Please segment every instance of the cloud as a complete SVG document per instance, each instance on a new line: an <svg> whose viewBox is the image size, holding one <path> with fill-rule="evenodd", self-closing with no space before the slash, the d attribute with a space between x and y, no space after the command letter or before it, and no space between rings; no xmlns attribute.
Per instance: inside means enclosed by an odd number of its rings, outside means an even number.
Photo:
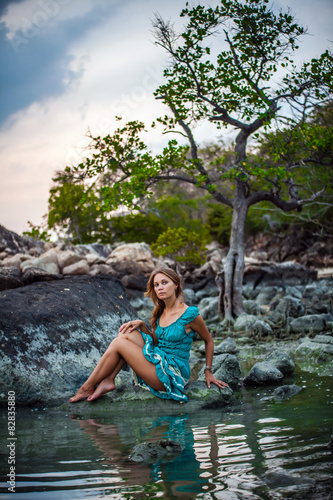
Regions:
<svg viewBox="0 0 333 500"><path fill-rule="evenodd" d="M138 5L129 6L118 13L112 12L109 17L89 28L85 33L70 40L61 59L63 67L58 68L54 57L50 66L54 70L57 83L50 93L44 91L42 86L31 100L30 104L10 115L2 129L2 147L0 151L1 170L0 203L1 222L10 229L20 232L27 229L27 220L40 224L42 214L47 213L47 200L55 171L80 160L80 154L86 142L84 135L89 126L94 133L103 134L111 132L116 126L115 115L123 116L124 120L137 118L150 123L161 111L152 94L153 90L157 87L162 74L163 62L160 58L161 54L149 40L150 19L145 19ZM159 132L150 134L149 140L151 145L158 144L161 140ZM27 79L39 86L38 76L27 75ZM52 70L48 78L43 78L44 83L52 80ZM123 37L125 23L127 36Z"/></svg>
<svg viewBox="0 0 333 500"><path fill-rule="evenodd" d="M21 2L9 3L3 13L1 20L3 24L2 40L8 39L1 56L6 68L6 81L2 83L6 97L3 107L6 120L1 129L0 167L1 171L0 196L0 223L17 232L27 229L27 220L39 225L43 214L47 212L47 202L54 173L68 164L77 163L86 141L84 134L89 127L94 134L106 134L112 132L116 126L115 115L122 116L124 120L137 119L147 122L147 126L158 116L164 114L165 110L159 101L155 101L152 93L162 81L162 73L167 61L163 50L153 45L150 20L157 9L163 17L177 19L180 9L186 2L154 0L135 1L77 0L63 0L50 0L49 7L53 1L59 5L58 15L50 16L48 22L15 53L10 41L15 36L23 33L22 23L27 18L31 23L38 19L37 13L47 2L26 0ZM304 1L299 8L299 0L293 0L297 5L305 24L311 24L311 12L321 16L317 22L322 24L322 41L316 46L317 38L309 38L312 46L303 53L304 60L321 52L327 45L328 22L325 13L318 14L321 8ZM152 149L159 150L170 137L162 136L159 129L146 137ZM207 125L196 131L200 142L211 140L217 133L213 125ZM320 0L319 4L328 5L326 0ZM310 26L311 32L318 28Z"/></svg>
<svg viewBox="0 0 333 500"><path fill-rule="evenodd" d="M48 26L48 30L52 24L57 24L82 17L89 13L96 8L96 4L103 5L100 1L86 0L40 0L36 2L36 0L24 0L18 3L8 3L6 11L1 18L1 22L6 26L6 39L13 40L16 35L19 34L27 39L34 38ZM111 1L110 3L116 3Z"/></svg>

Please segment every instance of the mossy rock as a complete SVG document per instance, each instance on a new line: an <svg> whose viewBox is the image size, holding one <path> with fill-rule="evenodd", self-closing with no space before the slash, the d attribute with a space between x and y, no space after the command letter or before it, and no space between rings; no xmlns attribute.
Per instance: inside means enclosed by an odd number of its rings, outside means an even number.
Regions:
<svg viewBox="0 0 333 500"><path fill-rule="evenodd" d="M78 416L93 417L100 417L107 416L112 412L121 412L125 414L132 413L145 413L149 412L152 416L163 414L177 414L183 411L189 413L210 408L222 408L231 409L235 402L233 391L229 388L220 389L213 384L209 390L204 381L190 382L184 392L188 396L188 401L183 403L174 400L162 399L155 396L149 391L137 386L131 387L124 390L116 390L93 402L83 400L76 403L65 403L61 407L64 411L68 411Z"/></svg>

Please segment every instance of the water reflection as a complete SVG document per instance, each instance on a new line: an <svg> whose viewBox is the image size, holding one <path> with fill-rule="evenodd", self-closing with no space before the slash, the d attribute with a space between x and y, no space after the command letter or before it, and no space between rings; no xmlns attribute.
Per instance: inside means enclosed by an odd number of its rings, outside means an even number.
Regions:
<svg viewBox="0 0 333 500"><path fill-rule="evenodd" d="M134 410L127 415L111 413L100 419L84 419L66 415L62 409L48 409L44 411L17 409L17 486L15 497L19 500L95 500L107 497L118 500L162 498L168 500L179 498L205 500L278 500L294 499L308 500L328 498L331 491L329 481L333 474L332 455L327 447L332 431L332 401L331 380L320 380L321 384L312 375L307 378L307 389L291 400L280 403L259 400L266 395L264 390L246 390L242 395L243 404L238 411L223 413L219 410L209 410L175 416L162 416L153 420L150 415L137 415ZM184 450L175 460L163 460L151 466L134 463L128 458L135 444L145 441L156 441L168 438L179 441ZM0 450L1 498L8 500L13 496L7 491L8 451L4 447ZM7 413L0 413L0 438L5 444L7 437Z"/></svg>
<svg viewBox="0 0 333 500"><path fill-rule="evenodd" d="M79 426L82 430L93 442L96 448L101 452L101 456L105 458L103 461L103 468L105 468L105 473L110 472L113 476L116 475L121 479L125 477L128 485L142 485L147 483L150 477L150 469L146 466L133 463L133 467L128 470L128 461L126 457L126 448L119 435L118 426L115 424L102 424L99 420L93 419L83 420L85 419L78 419L74 416L71 416L71 420L77 420Z"/></svg>
<svg viewBox="0 0 333 500"><path fill-rule="evenodd" d="M146 441L155 442L161 439L171 439L179 442L183 449L180 455L172 459L165 458L152 465L138 464L128 458L128 449L125 444L126 436L122 436L122 428L117 424L107 424L95 419L84 420L72 416L71 420L77 420L79 426L101 452L105 460L103 465L112 467L112 474L116 471L120 478L126 477L127 485L145 485L152 482L158 486L168 498L175 497L188 497L192 493L198 493L208 486L207 475L203 474L194 449L194 438L193 431L189 423L189 416L185 414L180 416L162 416L151 422L149 427L145 421L143 426L139 425L136 431L139 437L138 442ZM217 444L215 428L211 426L212 437L211 458L214 464L217 458Z"/></svg>

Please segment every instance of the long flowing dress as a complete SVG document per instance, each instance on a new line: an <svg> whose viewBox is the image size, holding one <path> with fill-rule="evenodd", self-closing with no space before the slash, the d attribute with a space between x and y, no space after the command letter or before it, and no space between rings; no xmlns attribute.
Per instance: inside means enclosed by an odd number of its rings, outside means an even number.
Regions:
<svg viewBox="0 0 333 500"><path fill-rule="evenodd" d="M136 377L139 385L148 389L155 395L163 399L173 399L182 402L188 401L187 396L183 393L185 385L188 383L190 375L189 356L194 334L193 330L188 333L186 331L186 325L192 321L199 315L199 309L195 306L189 306L181 316L171 324L166 327L161 327L158 320L155 332L158 342L157 346L153 344L153 337L142 332L141 333L145 341L143 349L143 353L146 359L155 364L157 376L165 387L166 391L159 391L152 388L138 376Z"/></svg>

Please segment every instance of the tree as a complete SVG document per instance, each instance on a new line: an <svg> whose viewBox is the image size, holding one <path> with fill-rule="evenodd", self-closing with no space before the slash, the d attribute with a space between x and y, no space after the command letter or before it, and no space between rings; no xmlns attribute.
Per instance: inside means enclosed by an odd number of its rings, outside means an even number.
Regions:
<svg viewBox="0 0 333 500"><path fill-rule="evenodd" d="M64 230L74 243L90 243L96 240L95 234L99 227L101 213L100 208L101 204L93 190L85 187L83 183L61 182L61 173L57 178L58 184L50 190L49 205L49 210L47 223L49 228Z"/></svg>
<svg viewBox="0 0 333 500"><path fill-rule="evenodd" d="M309 182L313 191L324 193L319 199L315 199L306 205L302 211L286 214L273 208L265 217L273 224L278 225L280 230L283 225L288 227L292 224L301 227L309 233L321 237L333 237L333 101L323 106L316 107L306 120L296 123L291 123L289 127L285 127L277 131L267 133L261 138L259 153L253 159L257 164L262 162L275 164L277 169L288 165L289 169L294 171L294 182L299 187L299 196L304 197L310 189ZM267 206L263 210L268 211Z"/></svg>
<svg viewBox="0 0 333 500"><path fill-rule="evenodd" d="M143 123L133 121L105 137L91 137L92 156L73 168L67 167L64 177L70 178L98 177L104 202L110 207L116 207L120 204L137 207L141 198L150 194L153 184L167 181L185 183L208 192L216 202L232 208L230 247L224 267L225 290L224 297L225 316L229 320L243 312L242 299L242 285L244 269L244 238L246 218L250 207L265 200L286 212L302 209L303 205L315 199L321 192L313 192L301 198L293 175L298 164L250 161L251 141L259 140L259 131L267 131L270 126L286 125L286 118L293 116L294 122L304 123L304 119L315 104L322 103L332 96L333 85L332 56L327 50L318 58L304 63L298 70L290 55L298 48L297 39L306 32L295 20L290 11L275 14L267 5L269 0L221 0L221 6L214 8L200 6L182 9L180 16L187 19L187 24L181 34L176 33L172 25L157 15L154 22L156 41L170 56L172 62L164 72L166 82L157 89L155 96L166 104L171 113L156 121L165 127L165 132L178 132L187 139L189 146L182 146L173 138L158 156L151 153L140 137L144 129ZM223 154L207 164L200 155L193 131L193 125L203 120L207 120L219 127L232 127L236 133L232 161L225 161ZM220 43L223 37L224 49L215 56L208 42L214 39ZM232 187L227 194L223 188L225 183ZM284 72L278 86L274 81Z"/></svg>
<svg viewBox="0 0 333 500"><path fill-rule="evenodd" d="M177 271L182 275L182 264L191 264L198 265L203 264L205 248L199 235L193 231L189 231L184 228L169 228L164 233L160 234L155 243L151 247L152 251L158 256L170 257L176 261Z"/></svg>
<svg viewBox="0 0 333 500"><path fill-rule="evenodd" d="M289 55L298 48L297 39L306 32L295 20L290 11L276 14L267 7L268 0L248 0L244 3L234 0L222 0L220 6L214 9L201 6L183 9L181 16L189 19L186 28L180 35L175 32L172 25L157 15L154 24L157 44L163 47L171 57L171 66L164 71L167 82L159 87L155 94L173 111L173 118L165 117L162 121L167 129L171 130L177 125L181 127L191 146L191 156L201 174L202 184L217 201L232 207L233 213L231 227L230 246L225 265L225 283L224 304L227 319L242 313L242 284L244 269L244 235L246 219L249 207L261 201L269 201L284 211L301 210L304 203L315 198L316 192L308 198L301 198L298 193L298 187L293 179L293 165L252 165L247 163L248 143L251 136L272 124L273 120L283 121L283 106L289 105L295 114L299 114L302 120L304 108L329 98L333 89L332 55L327 51L318 58L306 63L298 70ZM197 146L190 125L203 118L222 126L231 126L236 130L234 166L226 169L222 163L216 162L216 171L220 173L219 179L233 179L235 190L233 198L222 195L217 185L213 174L199 158ZM225 48L217 56L214 63L207 40L218 33L219 28L223 29ZM286 70L279 86L274 85L273 78L281 68ZM256 180L265 181L265 187L258 189Z"/></svg>

